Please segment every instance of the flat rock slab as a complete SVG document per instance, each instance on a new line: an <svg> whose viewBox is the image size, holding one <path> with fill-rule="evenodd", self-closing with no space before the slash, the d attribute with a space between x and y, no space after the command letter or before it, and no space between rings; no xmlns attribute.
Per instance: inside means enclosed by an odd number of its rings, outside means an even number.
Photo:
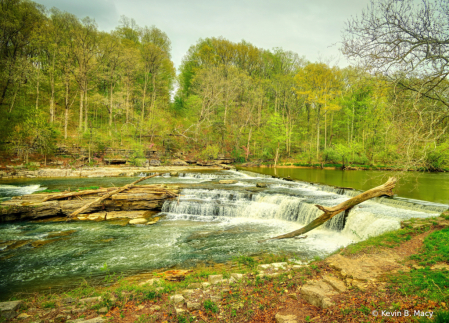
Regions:
<svg viewBox="0 0 449 323"><path fill-rule="evenodd" d="M345 279L348 278L348 281L352 278L352 284L357 286L362 289L366 283L371 283L376 282L379 276L385 273L392 273L399 271L409 271L409 268L395 262L401 258L397 255L384 253L386 254L371 255L355 259L348 258L338 254L329 257L326 261L330 266L338 271L338 275Z"/></svg>
<svg viewBox="0 0 449 323"><path fill-rule="evenodd" d="M339 292L334 289L331 285L322 280L317 281L312 281L303 286L300 291L301 297L311 304L318 307L322 308L326 308L334 305L331 300L331 297L339 293Z"/></svg>
<svg viewBox="0 0 449 323"><path fill-rule="evenodd" d="M8 319L12 319L13 318L17 315L16 311L20 306L23 302L22 300L16 300L18 301L1 302L0 305L0 317Z"/></svg>
<svg viewBox="0 0 449 323"><path fill-rule="evenodd" d="M262 270L267 270L271 269L272 270L287 269L287 262L282 262L278 263L264 264L258 265L258 270L264 271Z"/></svg>
<svg viewBox="0 0 449 323"><path fill-rule="evenodd" d="M143 218L135 218L137 219L133 219L129 221L129 224L146 224L148 223L147 219Z"/></svg>
<svg viewBox="0 0 449 323"><path fill-rule="evenodd" d="M92 297L88 298L81 299L78 301L82 304L85 304L97 302L101 301L101 297Z"/></svg>
<svg viewBox="0 0 449 323"><path fill-rule="evenodd" d="M216 284L223 282L223 275L209 275L208 278L208 282L213 285Z"/></svg>

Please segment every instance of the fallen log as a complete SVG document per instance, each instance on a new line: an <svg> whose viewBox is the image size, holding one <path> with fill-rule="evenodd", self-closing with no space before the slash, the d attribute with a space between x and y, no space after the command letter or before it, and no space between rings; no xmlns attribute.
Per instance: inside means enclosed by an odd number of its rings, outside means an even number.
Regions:
<svg viewBox="0 0 449 323"><path fill-rule="evenodd" d="M68 216L68 220L76 216L86 210L93 205L98 203L110 197L115 194L122 192L132 187L136 184L147 179L160 175L157 172L156 174L140 178L140 179L135 181L132 183L116 189L102 196L87 204L75 211L71 214Z"/></svg>
<svg viewBox="0 0 449 323"><path fill-rule="evenodd" d="M88 195L98 193L107 192L111 190L111 188L103 188L105 189L87 190L76 192L66 192L59 194L55 195L51 195L45 198L43 201L44 202L51 200L63 199L65 198L77 196Z"/></svg>
<svg viewBox="0 0 449 323"><path fill-rule="evenodd" d="M302 228L286 234L263 240L260 240L259 243L275 239L280 239L293 238L300 235L304 234L320 226L330 219L336 215L353 207L367 200L375 197L384 196L393 196L394 194L392 191L396 184L397 180L395 177L390 177L387 182L377 187L373 188L358 195L333 207L325 207L320 205L316 205L316 207L324 212L323 214Z"/></svg>

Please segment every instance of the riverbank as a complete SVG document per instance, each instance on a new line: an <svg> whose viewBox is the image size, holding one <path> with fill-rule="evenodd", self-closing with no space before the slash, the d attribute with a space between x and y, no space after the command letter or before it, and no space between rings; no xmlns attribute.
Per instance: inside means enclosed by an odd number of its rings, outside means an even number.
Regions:
<svg viewBox="0 0 449 323"><path fill-rule="evenodd" d="M15 307L12 321L31 322L52 320L56 322L72 321L81 322L298 322L377 322L391 319L396 322L406 322L432 318L436 322L447 322L449 291L449 259L445 250L449 236L449 212L436 218L406 221L399 230L387 233L341 249L324 260L317 259L309 264L301 263L283 254L254 257L237 257L225 264L199 267L184 271L152 272L122 279L112 272L107 275L102 286L95 286L85 283L71 291L32 294L18 294L13 298L22 300L10 305Z"/></svg>
<svg viewBox="0 0 449 323"><path fill-rule="evenodd" d="M367 171L371 170L384 171L407 172L411 171L424 172L432 172L436 173L443 172L441 173L449 172L449 168L433 169L432 170L424 168L409 168L402 166L369 165L352 165L334 164L318 163L312 164L306 163L292 162L280 163L275 167L273 163L261 163L247 162L249 163L236 164L236 167L250 167L271 168L292 168L315 169L338 170L360 170Z"/></svg>
<svg viewBox="0 0 449 323"><path fill-rule="evenodd" d="M0 171L0 180L4 180L26 178L90 178L113 177L135 177L142 173L154 173L159 172L163 173L172 172L195 171L214 170L233 169L233 166L220 165L206 166L192 166L158 166L142 167L120 166L87 167L79 168L43 168L32 170L24 168L16 168Z"/></svg>

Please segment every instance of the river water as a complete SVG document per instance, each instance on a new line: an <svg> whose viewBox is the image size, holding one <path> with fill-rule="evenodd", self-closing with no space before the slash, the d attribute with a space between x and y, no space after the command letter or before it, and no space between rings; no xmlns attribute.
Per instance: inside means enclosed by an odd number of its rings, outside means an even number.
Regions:
<svg viewBox="0 0 449 323"><path fill-rule="evenodd" d="M302 182L290 182L266 175L243 171L190 172L182 173L177 177L163 176L147 180L144 184L157 183L183 183L180 200L165 201L161 213L166 216L154 226L122 226L114 222L47 222L43 223L19 222L0 224L0 298L4 299L19 291L32 291L74 287L84 279L100 280L108 273L114 272L129 275L165 268L182 268L230 260L240 255L254 255L262 253L287 253L303 261L325 256L341 247L387 231L398 229L402 220L435 216L447 209L448 205L398 198L380 198L362 203L353 209L345 221L343 215L338 215L320 228L309 233L306 239L275 240L260 244L256 241L298 229L318 216L320 212L314 205L333 206L353 196L358 192ZM45 188L72 189L83 186L119 186L132 182L133 178L90 178L86 179L39 179L11 181L0 185L0 197L6 199L12 195L26 194ZM237 184L218 184L218 179L236 179ZM13 241L25 241L22 247L13 249L8 246ZM35 248L29 243L44 240L53 242ZM264 190L255 189L256 183L264 183L269 187ZM71 234L64 237L64 231Z"/></svg>

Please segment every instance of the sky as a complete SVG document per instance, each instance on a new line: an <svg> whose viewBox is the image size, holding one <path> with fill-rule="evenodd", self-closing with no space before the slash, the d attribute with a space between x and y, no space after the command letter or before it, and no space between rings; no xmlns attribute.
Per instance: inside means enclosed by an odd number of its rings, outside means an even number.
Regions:
<svg viewBox="0 0 449 323"><path fill-rule="evenodd" d="M140 27L154 25L166 33L172 42L172 58L176 67L180 65L190 46L194 45L200 38L215 37L223 37L234 42L247 41L260 48L271 49L278 47L295 52L313 62L319 61L342 67L347 66L348 62L340 52L342 32L348 19L359 14L367 7L370 0L202 0L34 0L50 9L53 6L73 14L81 18L88 16L95 19L100 30L111 31L117 27L121 14L134 19Z"/></svg>

